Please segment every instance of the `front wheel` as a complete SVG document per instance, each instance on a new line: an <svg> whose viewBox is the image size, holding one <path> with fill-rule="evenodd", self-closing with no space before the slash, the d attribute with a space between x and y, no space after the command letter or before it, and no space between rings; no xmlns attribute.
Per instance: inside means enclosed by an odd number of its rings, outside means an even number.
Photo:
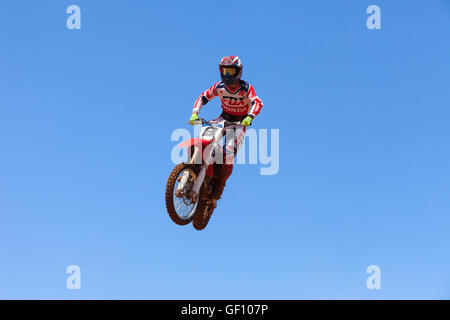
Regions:
<svg viewBox="0 0 450 320"><path fill-rule="evenodd" d="M167 181L165 195L165 199L167 211L172 221L179 225L185 225L191 222L199 208L203 209L203 200L201 195L196 199L192 199L191 192L197 177L197 168L193 164L180 163L172 171ZM179 185L183 179L183 186Z"/></svg>

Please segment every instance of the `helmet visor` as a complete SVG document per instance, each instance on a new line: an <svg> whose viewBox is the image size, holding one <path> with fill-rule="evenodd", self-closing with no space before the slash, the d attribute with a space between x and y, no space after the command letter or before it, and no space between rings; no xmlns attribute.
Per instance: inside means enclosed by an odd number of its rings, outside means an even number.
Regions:
<svg viewBox="0 0 450 320"><path fill-rule="evenodd" d="M236 68L230 67L222 67L221 70L222 75L225 76L234 76L238 73L237 72Z"/></svg>

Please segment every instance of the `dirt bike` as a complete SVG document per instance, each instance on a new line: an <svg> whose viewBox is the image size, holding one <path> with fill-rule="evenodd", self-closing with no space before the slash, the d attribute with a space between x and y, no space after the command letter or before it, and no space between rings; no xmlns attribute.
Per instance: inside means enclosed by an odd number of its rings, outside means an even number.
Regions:
<svg viewBox="0 0 450 320"><path fill-rule="evenodd" d="M196 230L201 230L206 227L215 208L216 201L211 198L211 194L215 187L215 183L217 179L217 172L220 172L220 167L223 163L223 150L220 143L227 130L237 126L242 126L241 122L232 122L225 120L214 122L210 122L200 118L193 124L201 124L202 128L198 138L192 138L183 142L179 146L188 148L188 161L177 165L172 171L167 181L165 193L165 199L167 211L172 221L179 225L186 225L192 222L193 226Z"/></svg>

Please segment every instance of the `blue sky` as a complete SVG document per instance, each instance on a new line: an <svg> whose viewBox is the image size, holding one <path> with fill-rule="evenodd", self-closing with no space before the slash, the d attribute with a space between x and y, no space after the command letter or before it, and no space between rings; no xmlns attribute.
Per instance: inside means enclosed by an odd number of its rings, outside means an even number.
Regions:
<svg viewBox="0 0 450 320"><path fill-rule="evenodd" d="M208 1L183 2L165 1L6 1L0 3L0 217L0 298L57 299L450 299L450 153L449 144L450 90L450 2L445 0L419 1L250 1L232 4ZM251 83L265 104L253 127L280 130L280 171L275 176L260 176L260 165L237 165L208 227L203 232L173 224L164 209L164 184L172 168L170 135L175 128L185 128L196 97L219 78L217 63L223 55L238 54L244 62L243 78ZM73 3L81 6L82 30L66 29L66 8ZM66 289L66 267L75 264L81 267L81 290ZM366 289L366 268L373 263L381 268L381 290ZM366 29L367 7L372 4L381 6L381 30ZM220 113L217 100L203 108L202 116L209 119Z"/></svg>

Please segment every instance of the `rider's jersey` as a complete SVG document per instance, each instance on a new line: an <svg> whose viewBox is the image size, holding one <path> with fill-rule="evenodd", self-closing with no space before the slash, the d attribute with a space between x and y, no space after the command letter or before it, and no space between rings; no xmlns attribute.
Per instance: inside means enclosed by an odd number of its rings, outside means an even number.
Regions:
<svg viewBox="0 0 450 320"><path fill-rule="evenodd" d="M225 114L228 114L234 116L244 116L249 115L253 117L258 115L263 105L261 100L256 94L253 86L246 82L247 81L240 80L240 87L232 93L223 81L217 83L201 94L194 106L193 112L198 113L205 104L215 97L219 96L221 101L221 106Z"/></svg>

